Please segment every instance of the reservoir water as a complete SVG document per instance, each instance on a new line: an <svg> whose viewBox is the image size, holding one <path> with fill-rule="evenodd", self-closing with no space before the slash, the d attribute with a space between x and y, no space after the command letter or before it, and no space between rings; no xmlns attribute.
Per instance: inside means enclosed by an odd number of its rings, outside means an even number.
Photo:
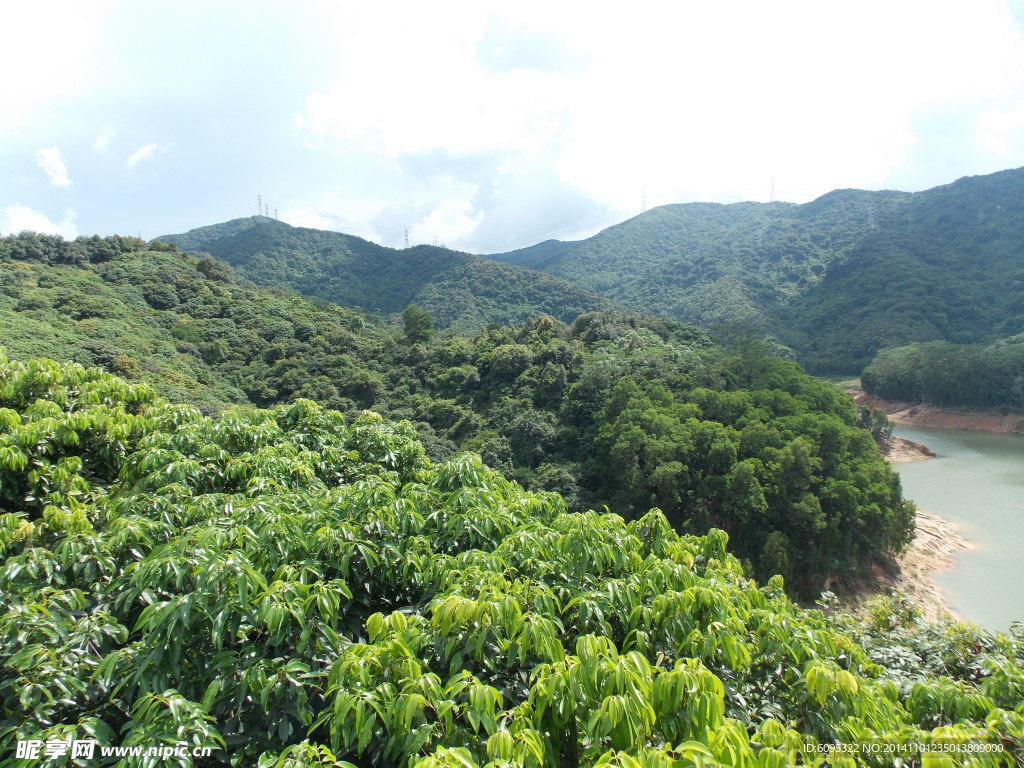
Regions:
<svg viewBox="0 0 1024 768"><path fill-rule="evenodd" d="M952 568L931 575L945 593L953 610L964 619L997 631L1006 630L1013 620L1024 621L1024 438L990 433L897 426L893 434L925 445L938 455L935 459L893 466L901 476L905 496L913 500L920 509L932 512L956 523L973 548L960 553Z"/></svg>

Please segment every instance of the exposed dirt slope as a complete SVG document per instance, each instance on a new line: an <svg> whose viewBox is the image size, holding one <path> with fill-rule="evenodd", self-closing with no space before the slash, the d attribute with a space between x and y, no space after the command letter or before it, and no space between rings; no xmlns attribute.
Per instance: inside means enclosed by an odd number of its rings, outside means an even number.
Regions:
<svg viewBox="0 0 1024 768"><path fill-rule="evenodd" d="M858 405L882 409L893 423L909 426L982 431L1009 434L1024 434L1024 412L1010 412L1005 414L994 410L990 411L933 407L919 404L884 400L870 396L862 391L853 390L849 393Z"/></svg>

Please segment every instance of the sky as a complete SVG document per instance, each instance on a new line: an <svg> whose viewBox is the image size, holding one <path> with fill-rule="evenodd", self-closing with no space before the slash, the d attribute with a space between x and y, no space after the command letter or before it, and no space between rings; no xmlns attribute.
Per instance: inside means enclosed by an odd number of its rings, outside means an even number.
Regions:
<svg viewBox="0 0 1024 768"><path fill-rule="evenodd" d="M1024 164L1024 0L685 0L604 4L589 2L407 2L174 0L37 1L2 4L0 64L0 232L159 236L265 211L292 225L343 231L392 247L431 242L476 253L498 253L546 240L584 238L656 205L691 202L808 201L836 188L919 190Z"/></svg>

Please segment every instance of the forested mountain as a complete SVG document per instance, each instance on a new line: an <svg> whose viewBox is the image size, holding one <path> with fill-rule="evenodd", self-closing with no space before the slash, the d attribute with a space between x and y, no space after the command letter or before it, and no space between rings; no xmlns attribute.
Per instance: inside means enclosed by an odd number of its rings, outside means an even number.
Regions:
<svg viewBox="0 0 1024 768"><path fill-rule="evenodd" d="M76 765L112 765L102 747L168 747L160 765L281 768L548 768L668 768L672 766L1017 766L1024 751L1024 635L994 636L964 625L921 625L910 607L892 599L878 602L864 622L799 609L786 599L778 577L760 587L747 579L721 531L682 537L657 510L629 522L617 514L569 514L558 495L526 492L468 455L432 464L408 427L367 413L352 421L305 400L267 410L229 410L211 418L102 371L46 361L11 363L0 353L0 750L10 766L63 765L70 741L94 741L95 756ZM130 764L157 765L156 756Z"/></svg>
<svg viewBox="0 0 1024 768"><path fill-rule="evenodd" d="M257 216L200 228L181 235L164 235L157 240L176 244L182 250L206 252L232 265L239 278L250 280L260 286L295 290L302 295L385 315L400 312L413 302L430 312L439 328L473 332L490 322L519 323L531 316L546 314L568 321L585 311L613 308L613 302L542 272L520 268L445 248L423 245L401 250L382 247L360 238L340 233L294 227L274 219Z"/></svg>
<svg viewBox="0 0 1024 768"><path fill-rule="evenodd" d="M906 197L897 193L871 193L852 191L835 192L809 205L743 203L731 205L701 203L661 206L563 249L552 249L553 257L538 262L536 266L634 308L704 326L736 320L762 327L773 326L772 308L807 290L873 226L880 208L897 206ZM529 249L502 257L516 262L532 253Z"/></svg>
<svg viewBox="0 0 1024 768"><path fill-rule="evenodd" d="M577 243L547 244L493 257L511 263L527 263L630 307L700 325L739 321L764 330L795 350L799 360L814 371L858 373L878 349L919 341L979 342L1024 331L1024 168L959 181L920 193L835 191L803 206L783 203L695 204L662 206Z"/></svg>
<svg viewBox="0 0 1024 768"><path fill-rule="evenodd" d="M264 405L301 396L319 399L349 397L364 403L364 392L382 389L380 380L369 380L360 360L377 356L369 347L393 343L378 331L384 326L363 314L325 303L316 304L280 291L240 286L233 280L231 267L208 256L197 260L177 252L173 246L150 246L134 238L83 239L68 242L53 236L25 234L0 240L0 344L22 359L41 355L100 367L131 379L149 382L164 396L200 406L207 414L239 402Z"/></svg>
<svg viewBox="0 0 1024 768"><path fill-rule="evenodd" d="M575 245L580 241L561 241L552 239L524 248L499 254L489 254L488 258L519 266L535 269L544 269L544 266Z"/></svg>
<svg viewBox="0 0 1024 768"><path fill-rule="evenodd" d="M349 310L233 283L230 267L208 256L198 258L129 238L62 240L56 237L24 235L0 240L0 340L19 360L41 355L99 365L213 414L228 403L265 406L306 397L353 416L365 408L414 423L431 457L441 460L467 449L529 488L560 491L574 512L609 504L632 518L657 505L677 529L701 534L712 526L728 530L734 550L760 578L784 573L793 592L814 597L827 578L849 580L906 544L913 527L913 510L902 500L896 476L881 461L851 402L834 388L804 375L795 364L772 357L761 340L742 333L716 343L706 332L670 321L632 314L586 313L567 325L545 315L517 327L491 325L472 336L432 337L410 312L404 326L388 326Z"/></svg>
<svg viewBox="0 0 1024 768"><path fill-rule="evenodd" d="M1024 168L984 176L965 178L955 183L912 195L906 205L878 218L878 227L853 250L848 259L832 268L816 287L794 300L779 314L789 342L809 364L823 369L851 372L867 364L877 349L938 339L958 343L987 342L1024 332Z"/></svg>

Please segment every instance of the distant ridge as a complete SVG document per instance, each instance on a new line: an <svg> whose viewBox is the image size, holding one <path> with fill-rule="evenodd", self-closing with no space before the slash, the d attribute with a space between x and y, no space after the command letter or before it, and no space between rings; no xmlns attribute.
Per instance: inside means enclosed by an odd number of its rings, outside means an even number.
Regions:
<svg viewBox="0 0 1024 768"><path fill-rule="evenodd" d="M582 241L562 241L550 239L534 245L504 253L489 255L488 258L519 266L535 269L544 269L544 266L555 260L566 251Z"/></svg>
<svg viewBox="0 0 1024 768"><path fill-rule="evenodd" d="M836 190L806 204L744 202L735 204L694 203L657 207L574 244L551 241L492 257L496 260L538 268L634 309L704 326L737 322L763 329L790 347L813 372L858 373L879 348L936 339L971 342L1024 332L1024 168L967 178L923 192Z"/></svg>
<svg viewBox="0 0 1024 768"><path fill-rule="evenodd" d="M412 302L430 311L438 327L462 331L476 330L489 323L519 324L531 316L547 314L568 322L583 312L615 308L615 303L549 274L435 246L422 245L406 249L386 248L353 235L292 226L268 217L254 216L194 229L186 233L162 236L156 239L175 244L182 250L206 252L232 265L238 277L259 285L295 290L302 295L385 315L400 312Z"/></svg>

